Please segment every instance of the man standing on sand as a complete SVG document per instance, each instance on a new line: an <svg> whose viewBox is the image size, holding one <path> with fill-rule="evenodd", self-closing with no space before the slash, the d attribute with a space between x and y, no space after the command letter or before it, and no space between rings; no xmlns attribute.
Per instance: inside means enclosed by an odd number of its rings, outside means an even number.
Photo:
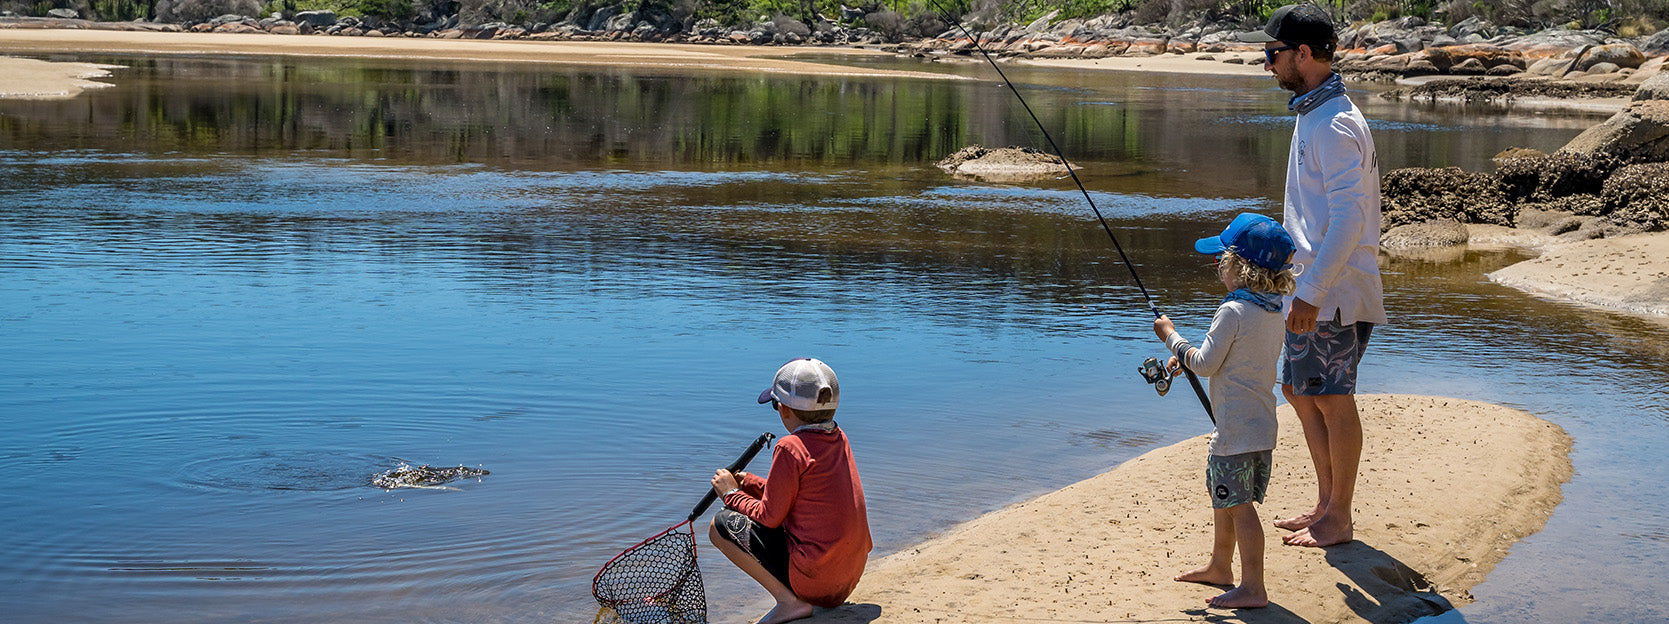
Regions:
<svg viewBox="0 0 1669 624"><path fill-rule="evenodd" d="M1351 506L1363 443L1362 428L1354 397L1357 367L1375 324L1386 324L1381 281L1376 260L1381 223L1380 180L1374 145L1364 117L1347 96L1341 77L1330 68L1337 37L1329 16L1316 5L1287 5L1276 10L1262 31L1240 34L1240 41L1264 43L1265 69L1274 74L1280 87L1294 93L1288 107L1298 115L1290 149L1286 180L1283 225L1293 237L1296 249L1292 263L1305 266L1287 306L1286 339L1280 377L1283 393L1300 419L1317 476L1319 495L1314 509L1274 524L1294 532L1282 539L1288 545L1322 547L1353 540Z"/></svg>

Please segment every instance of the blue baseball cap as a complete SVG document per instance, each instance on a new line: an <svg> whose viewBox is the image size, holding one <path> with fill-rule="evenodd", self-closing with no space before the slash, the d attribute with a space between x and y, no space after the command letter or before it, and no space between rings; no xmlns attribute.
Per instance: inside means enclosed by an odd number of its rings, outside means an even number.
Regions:
<svg viewBox="0 0 1669 624"><path fill-rule="evenodd" d="M1252 213L1242 213L1236 217L1220 235L1200 239L1194 244L1198 253L1215 255L1229 250L1253 264L1267 269L1279 271L1289 266L1288 261L1296 248L1290 235L1279 223L1268 217Z"/></svg>

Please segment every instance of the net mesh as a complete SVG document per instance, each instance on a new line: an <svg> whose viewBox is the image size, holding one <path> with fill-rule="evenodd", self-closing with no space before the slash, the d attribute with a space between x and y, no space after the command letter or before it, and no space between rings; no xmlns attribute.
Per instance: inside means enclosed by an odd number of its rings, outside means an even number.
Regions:
<svg viewBox="0 0 1669 624"><path fill-rule="evenodd" d="M704 587L696 558L696 544L692 525L684 523L630 548L601 569L593 581L593 594L602 608L597 619L603 622L623 622L629 624L706 624L707 618ZM679 531L684 526L692 526L688 532Z"/></svg>

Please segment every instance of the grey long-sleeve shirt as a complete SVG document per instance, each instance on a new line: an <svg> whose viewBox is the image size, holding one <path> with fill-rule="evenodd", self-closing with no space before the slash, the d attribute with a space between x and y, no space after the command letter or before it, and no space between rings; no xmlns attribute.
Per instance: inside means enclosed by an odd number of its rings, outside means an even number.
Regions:
<svg viewBox="0 0 1669 624"><path fill-rule="evenodd" d="M1171 333L1166 339L1167 347L1199 375L1209 377L1209 395L1217 423L1210 445L1210 454L1222 456L1273 449L1276 443L1277 425L1275 414L1276 401L1273 389L1276 382L1276 366L1283 348L1285 334L1284 317L1280 312L1271 312L1247 301L1231 300L1220 305L1205 338L1196 349L1178 333Z"/></svg>

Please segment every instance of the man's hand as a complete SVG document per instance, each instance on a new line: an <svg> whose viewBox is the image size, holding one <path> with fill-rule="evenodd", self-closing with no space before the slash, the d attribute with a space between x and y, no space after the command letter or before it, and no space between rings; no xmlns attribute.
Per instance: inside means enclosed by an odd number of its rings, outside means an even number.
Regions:
<svg viewBox="0 0 1669 624"><path fill-rule="evenodd" d="M724 493L732 489L739 488L739 484L736 475L725 469L721 468L716 470L711 482L714 491L722 497Z"/></svg>
<svg viewBox="0 0 1669 624"><path fill-rule="evenodd" d="M1171 320L1166 316L1162 315L1153 322L1154 332L1161 341L1165 341L1171 333L1175 333L1175 329Z"/></svg>
<svg viewBox="0 0 1669 624"><path fill-rule="evenodd" d="M1286 327L1288 331L1297 334L1304 334L1314 331L1319 311L1319 308L1299 298L1294 298L1286 319Z"/></svg>

